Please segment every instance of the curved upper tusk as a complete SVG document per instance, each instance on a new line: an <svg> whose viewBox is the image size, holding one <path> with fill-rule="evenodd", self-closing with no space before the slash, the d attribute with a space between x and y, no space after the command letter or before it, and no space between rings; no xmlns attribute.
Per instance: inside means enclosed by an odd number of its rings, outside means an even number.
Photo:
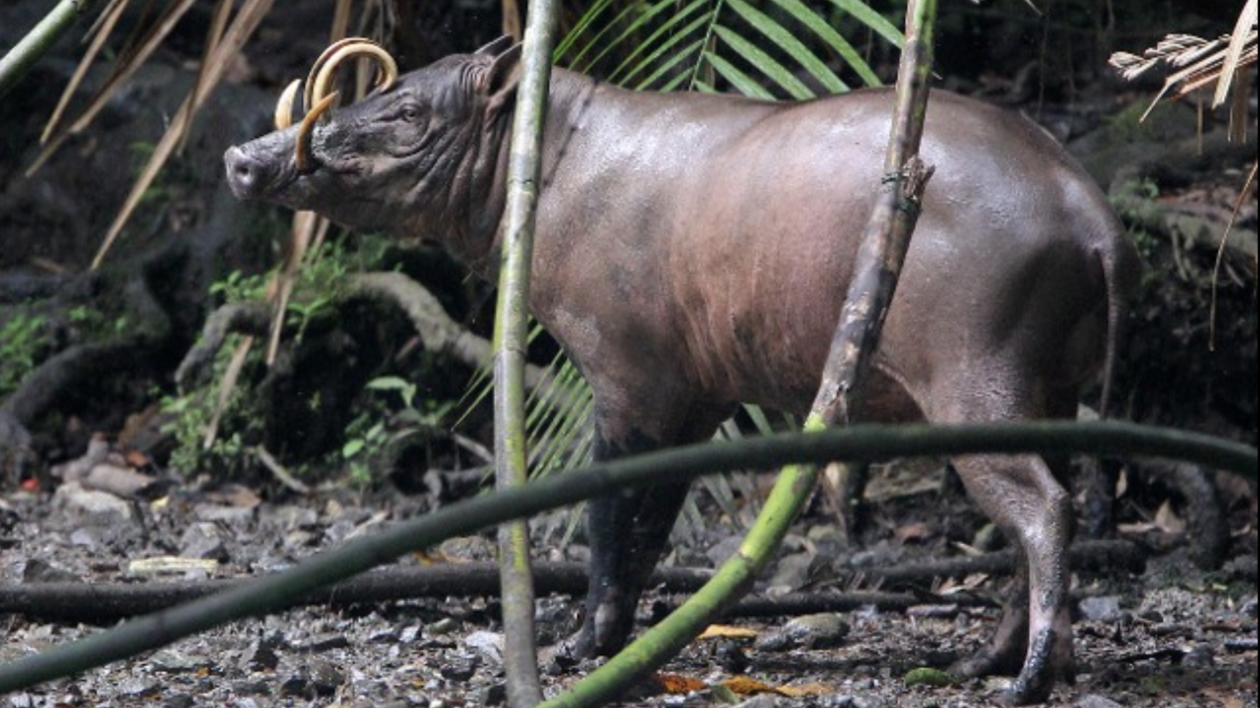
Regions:
<svg viewBox="0 0 1260 708"><path fill-rule="evenodd" d="M377 61L381 69L374 91L378 92L388 90L396 82L398 75L397 65L393 57L380 45L370 40L362 38L350 38L338 41L326 49L312 67L306 86L306 106L314 105L320 102L328 93L341 63L350 58L369 57Z"/></svg>
<svg viewBox="0 0 1260 708"><path fill-rule="evenodd" d="M282 92L277 103L274 114L274 122L276 130L284 130L292 125L292 119L294 99L302 85L302 79L294 79Z"/></svg>
<svg viewBox="0 0 1260 708"><path fill-rule="evenodd" d="M315 81L321 69L333 54L346 46L362 41L368 41L361 38L350 37L336 41L324 49L312 65L305 82L304 101L305 106L314 106L313 95Z"/></svg>
<svg viewBox="0 0 1260 708"><path fill-rule="evenodd" d="M314 125L323 113L327 112L337 97L339 92L334 92L318 102L302 119L295 142L295 166L298 174L307 174L314 169L313 160L311 154L311 138Z"/></svg>

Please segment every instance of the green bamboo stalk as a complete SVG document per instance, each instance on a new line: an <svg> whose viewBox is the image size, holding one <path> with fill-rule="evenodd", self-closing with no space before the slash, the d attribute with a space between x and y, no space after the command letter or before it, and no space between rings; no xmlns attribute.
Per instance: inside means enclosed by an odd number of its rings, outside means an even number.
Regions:
<svg viewBox="0 0 1260 708"><path fill-rule="evenodd" d="M878 339L917 217L920 198L930 172L923 170L917 156L926 109L935 0L910 0L907 10L907 29L897 81L897 97L885 165L886 174L864 234L847 298L835 330L821 384L804 427L806 433L817 433L834 424L848 425L851 403L848 395L857 388ZM815 465L797 464L783 468L760 513L738 551L724 562L715 577L681 607L563 695L542 705L546 708L581 708L597 705L630 684L637 677L663 664L701 632L707 623L746 592L775 551L816 484L818 471Z"/></svg>
<svg viewBox="0 0 1260 708"><path fill-rule="evenodd" d="M678 481L739 468L769 468L787 463L818 464L834 460L859 459L873 462L902 457L990 453L1007 454L1075 451L1095 455L1131 455L1179 459L1257 479L1260 464L1255 447L1191 432L1112 421L1090 422L1038 421L941 426L923 425L859 425L810 433L791 433L682 447L593 465L571 473L543 478L519 487L460 502L304 560L284 572L261 577L224 592L128 622L87 637L0 666L0 694L23 689L156 649L188 636L242 618L266 614L311 591L342 580L448 538L475 533L509 519L525 517L593 497L650 486L666 479ZM549 706L572 706L569 698ZM744 548L760 543L756 535Z"/></svg>
<svg viewBox="0 0 1260 708"><path fill-rule="evenodd" d="M496 488L507 489L522 486L528 481L524 370L528 340L529 273L532 256L536 205L540 175L541 152L558 4L553 0L530 0L522 56L522 73L515 100L509 158L500 273L494 337L496 347L494 370L495 447ZM528 519L521 519L499 526L502 610L505 638L505 667L507 696L509 708L530 708L543 699L538 675L534 626L534 588L530 564Z"/></svg>
<svg viewBox="0 0 1260 708"><path fill-rule="evenodd" d="M80 16L89 14L96 0L61 0L49 13L8 52L0 60L0 98L6 95L29 71L38 59L48 52Z"/></svg>

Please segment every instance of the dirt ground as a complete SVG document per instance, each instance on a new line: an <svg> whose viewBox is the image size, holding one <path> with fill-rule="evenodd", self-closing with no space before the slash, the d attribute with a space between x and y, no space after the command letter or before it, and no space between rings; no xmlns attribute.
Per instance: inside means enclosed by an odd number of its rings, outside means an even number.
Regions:
<svg viewBox="0 0 1260 708"><path fill-rule="evenodd" d="M216 629L149 654L4 697L0 706L24 707L421 706L428 708L501 705L504 691L497 599L463 594L334 607L313 605ZM991 705L1003 678L942 687L906 685L907 672L924 666L942 668L979 645L996 624L997 612L959 599L999 600L1003 576L973 573L916 585L924 601L902 611L862 607L845 613L727 620L713 637L695 641L663 671L669 684L646 680L621 706L690 706L969 707ZM0 500L0 578L6 590L34 582L69 580L109 585L209 580L279 570L323 547L391 525L413 513L390 496L365 501L342 494L319 494L282 503L263 502L243 488L177 492L156 504L117 502L66 485L54 496L10 494ZM1186 560L1186 547L1167 511L1161 524L1127 526L1125 535L1148 561L1145 573L1086 570L1074 574L1078 674L1075 685L1057 688L1050 705L1089 708L1256 707L1257 620L1254 528L1236 528L1230 558L1220 570L1201 572ZM859 550L847 551L825 517L813 512L803 520L760 589L820 592L877 589L871 569L963 556L952 537L984 526L967 501L945 482L943 471L928 475L929 482L872 503L871 525ZM92 624L40 618L68 611L66 605L8 615L0 660L12 659L98 631ZM710 526L679 528L671 563L708 566L738 532L714 509ZM491 540L476 536L446 543L439 551L401 560L403 568L431 564L454 567L491 557ZM546 644L573 632L579 601L568 595L550 595L539 600L539 635ZM151 576L133 567L138 560L172 557L213 561L214 565ZM569 666L543 659L546 691L551 695L586 674L592 665ZM658 590L641 603L640 624L659 616L677 598ZM582 560L586 549L576 541L546 560ZM898 591L916 584L886 583L880 590Z"/></svg>

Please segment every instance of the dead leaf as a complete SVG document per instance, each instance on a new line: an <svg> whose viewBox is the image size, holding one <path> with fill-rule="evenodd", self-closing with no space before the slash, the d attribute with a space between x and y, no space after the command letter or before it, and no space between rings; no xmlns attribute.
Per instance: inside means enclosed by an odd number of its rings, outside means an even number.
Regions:
<svg viewBox="0 0 1260 708"><path fill-rule="evenodd" d="M778 693L779 689L764 682L745 675L739 675L722 682L722 686L739 695L754 695L762 693Z"/></svg>
<svg viewBox="0 0 1260 708"><path fill-rule="evenodd" d="M673 695L683 695L704 689L708 686L704 681L680 674L658 673L655 678L664 692Z"/></svg>
<svg viewBox="0 0 1260 708"><path fill-rule="evenodd" d="M1160 507L1155 516L1154 523L1158 529L1172 535L1180 535L1186 532L1186 524L1185 520L1178 516L1173 509L1170 501L1166 500Z"/></svg>
<svg viewBox="0 0 1260 708"><path fill-rule="evenodd" d="M897 527L894 534L898 541L904 544L918 542L930 537L930 528L924 523L920 522L916 522Z"/></svg>
<svg viewBox="0 0 1260 708"><path fill-rule="evenodd" d="M784 686L777 689L780 694L791 697L821 696L834 694L836 691L836 687L816 682L789 686Z"/></svg>
<svg viewBox="0 0 1260 708"><path fill-rule="evenodd" d="M758 635L758 631L748 628L714 624L707 627L697 638L701 640L708 639L724 638L731 639L755 639Z"/></svg>

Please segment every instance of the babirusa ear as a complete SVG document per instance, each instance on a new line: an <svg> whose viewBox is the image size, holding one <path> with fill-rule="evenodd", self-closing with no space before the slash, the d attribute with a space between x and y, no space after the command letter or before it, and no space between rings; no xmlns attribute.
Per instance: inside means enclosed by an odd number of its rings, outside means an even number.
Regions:
<svg viewBox="0 0 1260 708"><path fill-rule="evenodd" d="M513 105L517 87L520 77L520 62L522 45L517 43L498 54L486 75L485 84L489 99L488 110L492 115Z"/></svg>
<svg viewBox="0 0 1260 708"><path fill-rule="evenodd" d="M511 35L504 35L494 40L475 51L474 55L488 55L493 57L497 57L513 45L514 40Z"/></svg>

